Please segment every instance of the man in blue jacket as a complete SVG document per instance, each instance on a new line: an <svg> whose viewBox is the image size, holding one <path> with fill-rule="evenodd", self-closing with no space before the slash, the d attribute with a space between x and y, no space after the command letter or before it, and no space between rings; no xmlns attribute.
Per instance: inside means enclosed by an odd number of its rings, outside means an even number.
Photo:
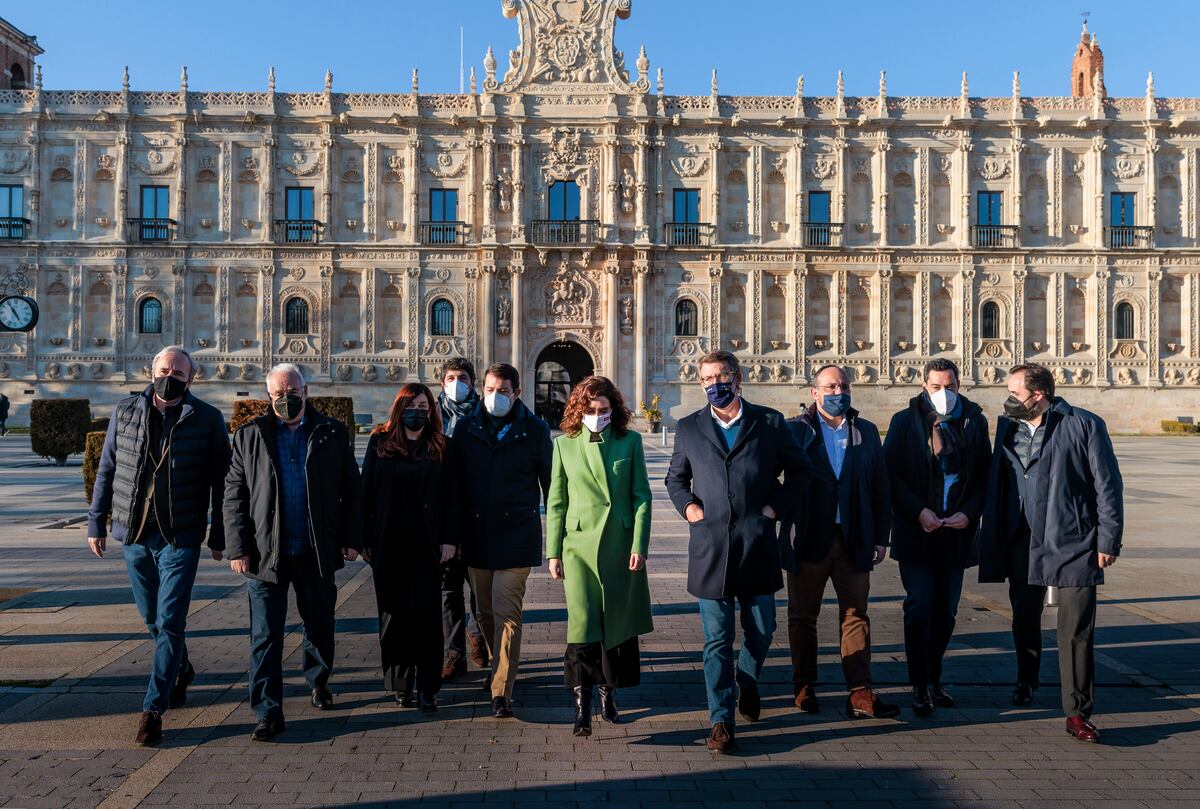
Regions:
<svg viewBox="0 0 1200 809"><path fill-rule="evenodd" d="M224 480L230 457L228 433L221 413L189 392L196 371L189 354L182 347L173 346L162 349L152 362L153 382L142 393L122 399L115 407L101 455L88 516L88 543L96 557L104 556L110 516L113 538L121 543L135 601L154 643L152 670L135 741L144 746L157 745L162 737L162 713L183 704L195 673L185 645L185 626L202 544L207 533L212 559L221 560L225 545L222 514Z"/></svg>
<svg viewBox="0 0 1200 809"><path fill-rule="evenodd" d="M776 626L774 593L783 587L777 525L806 494L812 469L778 411L748 403L741 396L741 373L736 356L717 350L700 359L700 382L708 401L703 408L679 420L666 486L674 506L689 524L688 592L698 598L705 641L703 665L712 730L707 745L710 750L727 754L734 749L734 707L749 721L756 721L762 711L758 683ZM740 604L744 635L743 646L735 667L733 652L736 613Z"/></svg>
<svg viewBox="0 0 1200 809"><path fill-rule="evenodd" d="M1020 707L1032 703L1038 686L1041 654L1041 619L1047 586L1058 588L1057 636L1062 698L1067 733L1082 741L1097 742L1100 734L1090 720L1094 701L1094 638L1097 585L1104 583L1104 568L1114 565L1121 550L1123 530L1123 481L1104 420L1055 396L1053 373L1045 367L1031 364L1015 366L1008 375L1005 415L998 419L981 535L980 582L1009 582L1018 675L1012 701Z"/></svg>

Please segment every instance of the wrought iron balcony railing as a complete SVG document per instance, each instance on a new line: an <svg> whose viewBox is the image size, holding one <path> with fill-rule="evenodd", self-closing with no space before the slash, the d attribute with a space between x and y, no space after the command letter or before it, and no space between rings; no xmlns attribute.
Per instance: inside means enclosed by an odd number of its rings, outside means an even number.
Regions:
<svg viewBox="0 0 1200 809"><path fill-rule="evenodd" d="M842 246L843 223L807 222L802 222L801 227L802 246L812 248L829 248Z"/></svg>
<svg viewBox="0 0 1200 809"><path fill-rule="evenodd" d="M1017 247L1018 226L1013 225L973 225L970 229L971 244L973 248L982 249L1009 249Z"/></svg>
<svg viewBox="0 0 1200 809"><path fill-rule="evenodd" d="M164 218L136 218L127 220L127 241L134 243L159 243L173 241L175 230L177 224L175 220Z"/></svg>
<svg viewBox="0 0 1200 809"><path fill-rule="evenodd" d="M287 220L274 220L274 239L276 243L301 244L319 244L323 234L324 223L317 220L285 219Z"/></svg>
<svg viewBox="0 0 1200 809"><path fill-rule="evenodd" d="M1104 227L1104 243L1111 249L1147 249L1153 247L1153 227L1147 226L1123 225Z"/></svg>
<svg viewBox="0 0 1200 809"><path fill-rule="evenodd" d="M530 223L529 236L531 243L538 245L570 245L593 244L599 242L600 224L599 220L534 220Z"/></svg>
<svg viewBox="0 0 1200 809"><path fill-rule="evenodd" d="M0 240L22 240L27 238L27 234L30 223L29 219L17 217L0 217Z"/></svg>
<svg viewBox="0 0 1200 809"><path fill-rule="evenodd" d="M667 223L665 227L666 235L666 243L671 246L685 247L710 246L714 239L715 227L708 223Z"/></svg>
<svg viewBox="0 0 1200 809"><path fill-rule="evenodd" d="M456 221L448 221L444 222L421 222L419 226L421 243L428 245L460 245L468 243L470 227L467 223Z"/></svg>

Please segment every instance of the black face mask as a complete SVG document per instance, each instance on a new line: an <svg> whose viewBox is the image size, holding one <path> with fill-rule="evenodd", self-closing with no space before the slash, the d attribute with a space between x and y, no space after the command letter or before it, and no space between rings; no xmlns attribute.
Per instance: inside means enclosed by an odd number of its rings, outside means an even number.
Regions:
<svg viewBox="0 0 1200 809"><path fill-rule="evenodd" d="M403 412L402 419L405 427L413 431L419 431L424 429L429 419L429 415L427 411L412 409L407 409Z"/></svg>
<svg viewBox="0 0 1200 809"><path fill-rule="evenodd" d="M1015 396L1010 394L1003 404L1005 415L1012 419L1023 420L1029 420L1036 416L1037 411L1036 404L1027 404Z"/></svg>
<svg viewBox="0 0 1200 809"><path fill-rule="evenodd" d="M303 411L304 405L304 400L299 395L293 394L287 394L272 401L272 408L274 413L282 420L286 422L292 421Z"/></svg>
<svg viewBox="0 0 1200 809"><path fill-rule="evenodd" d="M182 396L186 390L188 383L174 376L168 375L158 377L153 380L153 387L158 398L164 402L170 402L174 401Z"/></svg>

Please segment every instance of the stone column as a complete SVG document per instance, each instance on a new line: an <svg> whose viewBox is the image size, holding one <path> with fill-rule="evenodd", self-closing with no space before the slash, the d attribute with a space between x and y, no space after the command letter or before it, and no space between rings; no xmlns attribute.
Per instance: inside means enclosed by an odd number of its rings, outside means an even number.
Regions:
<svg viewBox="0 0 1200 809"><path fill-rule="evenodd" d="M360 321L363 325L363 354L373 356L377 350L376 308L377 270L373 267L368 267L362 271L360 279Z"/></svg>
<svg viewBox="0 0 1200 809"><path fill-rule="evenodd" d="M1093 138L1091 156L1090 184L1093 195L1093 212L1091 228L1092 232L1091 247L1098 249L1104 249L1104 239L1103 235L1105 226L1104 203L1103 154L1108 147L1103 135L1098 135ZM1099 320L1107 320L1102 316Z"/></svg>
<svg viewBox="0 0 1200 809"><path fill-rule="evenodd" d="M642 244L649 241L647 221L647 149L648 143L644 124L638 128L638 133L635 139L635 159L636 181L635 208L635 240Z"/></svg>
<svg viewBox="0 0 1200 809"><path fill-rule="evenodd" d="M525 167L524 152L526 143L521 124L517 123L513 128L513 138L511 146L512 182L511 218L511 241L522 243L526 241L526 225L528 218L526 207L525 182ZM513 325L514 336L516 331L516 321Z"/></svg>
<svg viewBox="0 0 1200 809"><path fill-rule="evenodd" d="M132 140L127 131L127 122L122 124L122 131L118 138L118 146L116 175L117 195L115 217L116 231L121 239L126 237L126 227L128 216L129 162L129 150Z"/></svg>
<svg viewBox="0 0 1200 809"><path fill-rule="evenodd" d="M276 319L274 278L276 269L273 262L260 267L260 294L262 310L262 319L261 356L260 363L264 376L274 364L274 348L277 342L276 333ZM224 291L228 292L227 284Z"/></svg>
<svg viewBox="0 0 1200 809"><path fill-rule="evenodd" d="M755 356L761 355L763 342L762 337L762 304L764 296L764 275L762 269L755 269L747 274L746 302L749 310L745 315L748 321L746 325L746 333L751 354Z"/></svg>
<svg viewBox="0 0 1200 809"><path fill-rule="evenodd" d="M959 247L966 248L970 246L970 153L973 149L973 145L968 139L964 139L958 146L958 158L954 181L960 200L954 225Z"/></svg>
<svg viewBox="0 0 1200 809"><path fill-rule="evenodd" d="M123 264L117 264L113 269L112 302L112 314L114 354L114 381L126 382L128 377L126 312L128 308L128 288L127 267Z"/></svg>
<svg viewBox="0 0 1200 809"><path fill-rule="evenodd" d="M604 164L603 172L606 176L602 180L604 193L603 212L601 230L608 241L619 241L618 209L620 191L619 150L620 142L615 124L610 125L603 142Z"/></svg>
<svg viewBox="0 0 1200 809"><path fill-rule="evenodd" d="M220 151L219 164L220 178L218 196L219 218L218 216L219 229L225 241L231 241L234 236L234 226L232 214L232 205L234 192L233 173L233 143L227 139L223 139L219 146Z"/></svg>
<svg viewBox="0 0 1200 809"><path fill-rule="evenodd" d="M1157 170L1156 159L1160 146L1159 142L1154 138L1154 129L1149 129L1147 133L1146 151L1147 153L1145 173L1144 196L1146 201L1145 208L1146 220L1144 224L1153 227L1152 241L1157 230Z"/></svg>
<svg viewBox="0 0 1200 809"><path fill-rule="evenodd" d="M651 225L654 234L650 241L655 242L661 242L666 238L663 229L665 221L664 215L665 193L665 154L667 146L667 142L660 127L659 132L654 141L656 194L655 213L654 221ZM717 224L714 220L714 228L719 231Z"/></svg>
<svg viewBox="0 0 1200 809"><path fill-rule="evenodd" d="M1148 366L1148 385L1158 387L1162 385L1162 380L1160 359L1161 343L1160 328L1161 288L1162 272L1160 267L1154 266L1147 274L1149 288L1148 297L1148 312L1146 333Z"/></svg>
<svg viewBox="0 0 1200 809"><path fill-rule="evenodd" d="M890 142L885 141L878 144L876 148L875 175L873 184L876 190L876 196L878 211L879 245L884 247L890 243L889 190L889 167L888 154L891 148Z"/></svg>
<svg viewBox="0 0 1200 809"><path fill-rule="evenodd" d="M609 251L609 256L605 266L605 316L604 339L604 372L610 379L617 380L618 336L620 332L618 299L619 295L618 281L620 268L617 251Z"/></svg>
<svg viewBox="0 0 1200 809"><path fill-rule="evenodd" d="M648 261L640 258L634 263L634 307L635 311L634 334L635 340L634 375L634 406L646 401L647 357L646 299L647 293L647 278L650 268Z"/></svg>
<svg viewBox="0 0 1200 809"><path fill-rule="evenodd" d="M1022 181L1023 183L1022 157L1027 148L1027 144L1019 137L1014 137L1011 144L1012 164L1010 190L1010 195L1012 199L1011 213L1009 217L1009 223L1016 226L1016 239L1015 243L1018 247L1022 243L1023 229L1023 206Z"/></svg>
<svg viewBox="0 0 1200 809"><path fill-rule="evenodd" d="M420 238L419 218L421 142L419 137L414 137L407 145L407 153L406 203L404 215L409 244L416 244Z"/></svg>
<svg viewBox="0 0 1200 809"><path fill-rule="evenodd" d="M804 266L796 266L793 272L792 286L794 309L794 319L792 341L794 367L795 365L794 383L799 384L807 383L807 370L805 366L806 342L806 316L807 282L808 268Z"/></svg>
<svg viewBox="0 0 1200 809"><path fill-rule="evenodd" d="M891 281L894 269L890 266L881 267L876 278L878 309L880 320L878 352L879 372L879 383L886 383L891 381L891 366L890 361L892 345L890 323L891 307Z"/></svg>
<svg viewBox="0 0 1200 809"><path fill-rule="evenodd" d="M1110 367L1108 359L1108 314L1110 310L1110 281L1111 271L1106 267L1098 267L1094 272L1095 298L1094 350L1096 359L1096 385L1107 386L1111 383L1109 377Z"/></svg>
<svg viewBox="0 0 1200 809"><path fill-rule="evenodd" d="M834 143L836 170L835 191L833 195L833 211L832 220L843 223L843 232L845 231L847 214L846 202L847 194L846 159L845 159L849 144L848 139L844 137L844 127L839 127L839 133Z"/></svg>
<svg viewBox="0 0 1200 809"><path fill-rule="evenodd" d="M1050 170L1051 176L1048 181L1048 189L1049 219L1048 236L1052 239L1062 239L1062 233L1063 151L1062 147L1053 147L1050 151ZM1055 349L1061 352L1061 347L1056 344Z"/></svg>
<svg viewBox="0 0 1200 809"><path fill-rule="evenodd" d="M328 125L326 125L323 140L321 175L323 188L321 216L326 228L325 238L331 240L335 239L337 229L333 220L333 179L336 175L333 167L334 153L334 142ZM329 372L326 367L325 372Z"/></svg>
<svg viewBox="0 0 1200 809"><path fill-rule="evenodd" d="M31 238L36 240L41 238L40 216L41 198L41 148L42 138L39 126L39 122L35 119L32 123L28 142L30 149L30 180L28 216L31 222L30 228Z"/></svg>
<svg viewBox="0 0 1200 809"><path fill-rule="evenodd" d="M509 269L510 275L510 292L512 300L511 349L511 363L524 378L525 372L523 365L523 308L522 279L525 269L524 264L510 263ZM523 385L527 390L527 404L532 393L533 387L529 385Z"/></svg>
<svg viewBox="0 0 1200 809"><path fill-rule="evenodd" d="M917 151L914 164L914 177L916 212L916 219L914 239L916 245L924 247L930 245L930 211L931 207L930 192L930 173L932 153L929 147L920 147Z"/></svg>
<svg viewBox="0 0 1200 809"><path fill-rule="evenodd" d="M961 363L963 378L967 380L974 380L976 375L974 357L975 343L974 322L975 280L976 272L972 266L961 271L961 291L960 304L962 313L961 322L961 335L960 339Z"/></svg>
<svg viewBox="0 0 1200 809"><path fill-rule="evenodd" d="M1016 364L1021 364L1025 362L1026 347L1024 314L1027 271L1024 267L1014 268L1013 275L1014 282L1012 322L1013 326L1013 353Z"/></svg>
<svg viewBox="0 0 1200 809"><path fill-rule="evenodd" d="M275 211L275 179L276 167L275 163L276 143L272 126L266 132L262 141L261 175L262 185L261 196L259 202L261 222L265 241L271 241L273 237Z"/></svg>
<svg viewBox="0 0 1200 809"><path fill-rule="evenodd" d="M847 318L848 274L846 270L837 270L832 278L834 285L831 297L831 320L832 330L831 340L835 350L835 356L844 357L848 352L847 325Z"/></svg>
<svg viewBox="0 0 1200 809"><path fill-rule="evenodd" d="M1050 276L1054 291L1054 339L1053 349L1060 356L1066 356L1067 338L1066 326L1064 322L1065 298L1066 291L1064 274L1059 271Z"/></svg>
<svg viewBox="0 0 1200 809"><path fill-rule="evenodd" d="M366 153L364 177L366 188L365 232L370 241L375 242L380 240L379 228L381 201L381 189L379 165L380 143L373 141L366 145Z"/></svg>
<svg viewBox="0 0 1200 809"><path fill-rule="evenodd" d="M804 148L806 144L806 138L801 134L793 139L791 151L792 153L788 173L788 186L791 193L793 202L790 220L788 224L792 245L803 246L804 238L803 224L805 216L805 207L803 173ZM797 376L801 372L797 366ZM843 223L843 235L845 229Z"/></svg>
<svg viewBox="0 0 1200 809"><path fill-rule="evenodd" d="M476 131L472 130L467 140L467 153L465 158L467 165L467 188L465 217L460 210L459 218L463 221L472 237L477 240L481 235L481 229L476 215L478 190L479 186L478 173L479 152L483 142Z"/></svg>
<svg viewBox="0 0 1200 809"><path fill-rule="evenodd" d="M493 348L495 337L495 326L494 321L495 303L494 285L496 270L493 256L487 255L481 268L480 279L482 305L480 315L480 339L481 365L485 368L492 364Z"/></svg>
<svg viewBox="0 0 1200 809"><path fill-rule="evenodd" d="M747 185L749 197L749 212L747 228L748 236L760 242L763 241L765 233L763 222L763 149L760 144L755 144L749 149L747 172ZM719 175L717 179L720 182Z"/></svg>
<svg viewBox="0 0 1200 809"><path fill-rule="evenodd" d="M495 210L496 202L496 182L495 153L496 143L493 125L489 124L485 126L483 138L483 188L484 192L482 233L473 235L487 243L494 243L496 238ZM490 280L487 280L485 288L490 288ZM493 265L491 272L495 273ZM485 269L485 276L489 272Z"/></svg>
<svg viewBox="0 0 1200 809"><path fill-rule="evenodd" d="M188 140L186 136L186 124L181 120L178 124L178 130L175 140L177 151L177 167L173 185L174 189L173 194L175 201L174 209L178 236L183 239L190 239L191 231L187 210L187 179L189 175L188 166Z"/></svg>
<svg viewBox="0 0 1200 809"><path fill-rule="evenodd" d="M720 158L722 143L719 135L713 134L709 141L711 166L710 187L711 210L710 214L715 232L720 233L720 200L721 192L720 188L721 176L721 163Z"/></svg>

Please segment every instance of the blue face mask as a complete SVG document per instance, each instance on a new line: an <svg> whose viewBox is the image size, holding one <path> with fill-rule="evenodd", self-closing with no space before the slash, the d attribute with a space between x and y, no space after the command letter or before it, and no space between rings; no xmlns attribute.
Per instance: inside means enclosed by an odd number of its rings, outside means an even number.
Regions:
<svg viewBox="0 0 1200 809"><path fill-rule="evenodd" d="M839 393L837 394L827 394L823 396L822 408L827 415L836 418L842 416L851 408L851 395L848 393Z"/></svg>
<svg viewBox="0 0 1200 809"><path fill-rule="evenodd" d="M733 402L736 397L733 382L717 382L705 388L706 395L710 403L716 408L721 409L726 407Z"/></svg>

